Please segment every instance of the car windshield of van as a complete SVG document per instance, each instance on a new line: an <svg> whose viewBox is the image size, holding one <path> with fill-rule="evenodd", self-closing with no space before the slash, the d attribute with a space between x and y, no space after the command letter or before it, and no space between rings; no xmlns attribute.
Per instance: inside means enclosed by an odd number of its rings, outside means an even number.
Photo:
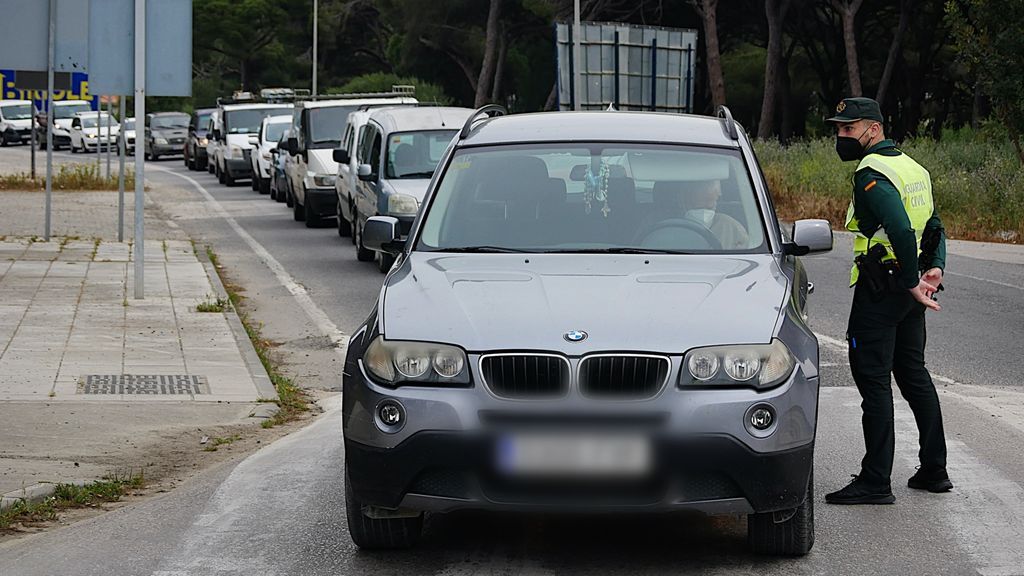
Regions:
<svg viewBox="0 0 1024 576"><path fill-rule="evenodd" d="M416 250L455 252L640 253L766 253L765 229L757 197L740 151L677 145L584 143L561 144L510 145L461 149L454 155L425 214Z"/></svg>
<svg viewBox="0 0 1024 576"><path fill-rule="evenodd" d="M264 139L265 142L278 142L282 135L290 126L290 122L277 122L273 123L267 123L266 132Z"/></svg>
<svg viewBox="0 0 1024 576"><path fill-rule="evenodd" d="M84 115L80 117L81 125L84 128L95 128L100 123L95 115ZM102 122L102 128L106 129L107 125L116 126L117 124L116 120L109 116L103 115L100 119Z"/></svg>
<svg viewBox="0 0 1024 576"><path fill-rule="evenodd" d="M91 110L89 103L83 101L78 103L61 106L54 106L54 119L72 119L76 113Z"/></svg>
<svg viewBox="0 0 1024 576"><path fill-rule="evenodd" d="M356 110L359 106L328 106L330 107L312 108L308 110L309 117L307 128L309 136L308 148L315 149L334 148L339 146L342 133L344 131L349 113Z"/></svg>
<svg viewBox="0 0 1024 576"><path fill-rule="evenodd" d="M247 109L226 111L224 122L226 133L231 134L258 134L262 120L266 117L282 113L284 109L277 107L275 108L253 108Z"/></svg>
<svg viewBox="0 0 1024 576"><path fill-rule="evenodd" d="M9 120L21 120L30 119L32 116L32 105L13 105L11 106L2 106L2 117Z"/></svg>
<svg viewBox="0 0 1024 576"><path fill-rule="evenodd" d="M126 119L124 122L124 129L127 130L134 130L135 128L135 120L133 119Z"/></svg>
<svg viewBox="0 0 1024 576"><path fill-rule="evenodd" d="M431 130L412 132L394 133L389 137L387 154L386 175L388 179L430 179L445 150L456 132L455 130Z"/></svg>
<svg viewBox="0 0 1024 576"><path fill-rule="evenodd" d="M198 114L195 124L198 130L205 130L209 121L211 114L209 111L204 113Z"/></svg>
<svg viewBox="0 0 1024 576"><path fill-rule="evenodd" d="M156 129L187 129L189 122L189 116L183 114L181 115L155 116L151 118L151 128Z"/></svg>

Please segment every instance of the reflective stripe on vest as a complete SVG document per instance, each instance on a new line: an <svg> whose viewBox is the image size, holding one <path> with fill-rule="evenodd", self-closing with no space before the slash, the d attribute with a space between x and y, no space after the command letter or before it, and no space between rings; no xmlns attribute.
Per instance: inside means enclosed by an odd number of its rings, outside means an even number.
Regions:
<svg viewBox="0 0 1024 576"><path fill-rule="evenodd" d="M915 234L919 254L924 228L934 212L931 180L928 171L906 154L895 156L885 156L878 154L868 154L858 165L857 171L869 168L882 174L893 184L899 193ZM855 256L867 253L871 244L881 244L887 248L887 255L883 260L891 260L895 257L890 241L884 230L879 228L870 238L861 233L855 214L854 204L852 199L847 211L846 228L855 234L853 247ZM851 272L850 286L856 284L859 272L855 264Z"/></svg>

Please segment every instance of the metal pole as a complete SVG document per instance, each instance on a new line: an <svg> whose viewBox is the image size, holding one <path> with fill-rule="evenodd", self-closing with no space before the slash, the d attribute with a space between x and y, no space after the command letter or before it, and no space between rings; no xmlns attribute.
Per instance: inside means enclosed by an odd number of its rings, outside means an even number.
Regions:
<svg viewBox="0 0 1024 576"><path fill-rule="evenodd" d="M580 84L581 74L580 70L581 60L581 43L580 4L580 0L574 0L573 53L573 92L574 110L581 110L581 88Z"/></svg>
<svg viewBox="0 0 1024 576"><path fill-rule="evenodd" d="M47 162L46 175L44 240L49 241L51 230L52 186L52 177L53 128L54 116L53 103L56 29L56 0L49 0L49 29L48 52L47 126Z"/></svg>
<svg viewBox="0 0 1024 576"><path fill-rule="evenodd" d="M32 100L31 108L32 112L31 120L30 141L31 150L30 151L30 165L31 179L35 181L36 175L36 157L37 137L36 133L38 121L38 112L36 112L34 94L30 91L30 100Z"/></svg>
<svg viewBox="0 0 1024 576"><path fill-rule="evenodd" d="M317 96L317 79L318 45L318 0L313 0L313 47L312 70L312 95Z"/></svg>
<svg viewBox="0 0 1024 576"><path fill-rule="evenodd" d="M102 124L102 104L100 101L100 96L97 94L97 128L96 135L97 157L97 170L96 174L98 179L102 173L101 171L102 167L102 151L101 138L103 133ZM83 140L83 149L84 147L84 138Z"/></svg>
<svg viewBox="0 0 1024 576"><path fill-rule="evenodd" d="M112 154L111 146L111 124L113 120L112 111L112 103L108 95L107 110L107 145L106 152L107 150L106 159L106 179L109 180L111 175L111 152Z"/></svg>
<svg viewBox="0 0 1024 576"><path fill-rule="evenodd" d="M144 154L135 153L135 205L134 210L135 218L133 251L134 255L134 298L139 299L144 299ZM146 46L145 42L146 32L146 0L135 0L135 35L134 106L135 118L139 121L144 121L145 117Z"/></svg>
<svg viewBox="0 0 1024 576"><path fill-rule="evenodd" d="M118 140L119 142L119 163L118 186L118 242L124 242L124 211L125 189L125 157L126 153L125 118L126 98L123 96L119 96L119 105L120 133Z"/></svg>

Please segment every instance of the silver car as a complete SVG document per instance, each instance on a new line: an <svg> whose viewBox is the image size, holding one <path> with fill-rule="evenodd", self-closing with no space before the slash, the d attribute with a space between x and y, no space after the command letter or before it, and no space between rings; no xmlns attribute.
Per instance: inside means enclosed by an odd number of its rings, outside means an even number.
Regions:
<svg viewBox="0 0 1024 576"><path fill-rule="evenodd" d="M407 237L395 217L370 217L363 230L365 246L396 256L371 315L350 340L344 372L343 419L349 533L360 548L411 547L420 535L423 513L461 509L637 512L691 510L709 514L748 515L749 545L762 554L803 555L813 547L813 458L819 385L818 344L805 319L810 285L798 256L832 249L832 234L826 220L801 220L784 236L748 137L723 107L719 118L614 111L504 115L486 106L466 122L445 152Z"/></svg>

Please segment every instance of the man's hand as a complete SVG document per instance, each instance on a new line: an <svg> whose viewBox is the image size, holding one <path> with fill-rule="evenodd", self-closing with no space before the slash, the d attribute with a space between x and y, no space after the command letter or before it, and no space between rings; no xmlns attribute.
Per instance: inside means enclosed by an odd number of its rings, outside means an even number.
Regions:
<svg viewBox="0 0 1024 576"><path fill-rule="evenodd" d="M926 281L922 277L917 286L909 290L914 299L931 309L937 311L941 310L940 305L930 297L937 291L937 284L932 284ZM929 269L929 273L933 272ZM938 273L941 275L941 271Z"/></svg>
<svg viewBox="0 0 1024 576"><path fill-rule="evenodd" d="M937 287L942 283L943 275L943 269L935 267L928 270L922 275L921 279L925 282L934 286Z"/></svg>

